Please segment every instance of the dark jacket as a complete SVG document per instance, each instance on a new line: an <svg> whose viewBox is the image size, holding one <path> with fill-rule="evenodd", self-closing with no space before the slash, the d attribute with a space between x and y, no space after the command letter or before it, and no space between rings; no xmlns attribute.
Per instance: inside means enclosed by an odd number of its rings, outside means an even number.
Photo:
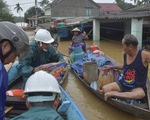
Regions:
<svg viewBox="0 0 150 120"><path fill-rule="evenodd" d="M56 52L52 45L51 44L47 52L41 51L39 50L37 46L36 41L32 41L32 43L31 43L29 52L27 58L20 62L21 70L21 72L22 76L28 78L33 72L34 68L39 66L43 64L51 63L56 62L63 62L65 61L61 55L57 53Z"/></svg>
<svg viewBox="0 0 150 120"><path fill-rule="evenodd" d="M53 108L49 106L50 107L46 106L42 106L38 107L34 107L29 110L26 112L10 120L63 120L63 119Z"/></svg>

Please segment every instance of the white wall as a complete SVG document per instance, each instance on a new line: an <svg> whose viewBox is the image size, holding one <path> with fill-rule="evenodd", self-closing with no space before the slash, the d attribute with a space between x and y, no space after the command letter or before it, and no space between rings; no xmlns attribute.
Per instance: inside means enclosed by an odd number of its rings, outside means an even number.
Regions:
<svg viewBox="0 0 150 120"><path fill-rule="evenodd" d="M49 8L50 9L45 9L45 15L51 15L51 9Z"/></svg>
<svg viewBox="0 0 150 120"><path fill-rule="evenodd" d="M100 40L100 20L95 20L94 18L93 23L93 40L95 41Z"/></svg>
<svg viewBox="0 0 150 120"><path fill-rule="evenodd" d="M141 18L142 19L137 19L133 18L131 21L131 34L135 35L139 43L138 46L138 48L142 48L142 40L143 26L143 19Z"/></svg>

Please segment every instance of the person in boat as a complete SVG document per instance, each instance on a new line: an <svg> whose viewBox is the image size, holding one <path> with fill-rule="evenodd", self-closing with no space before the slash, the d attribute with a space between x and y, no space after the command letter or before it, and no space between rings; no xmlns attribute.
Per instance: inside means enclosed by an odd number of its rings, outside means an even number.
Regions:
<svg viewBox="0 0 150 120"><path fill-rule="evenodd" d="M35 36L35 40L33 40L30 46L30 49L28 55L24 60L20 62L21 66L21 74L23 77L24 81L26 81L29 76L36 72L40 70L44 70L43 69L42 65L45 64L55 62L65 62L64 57L63 59L62 55L58 54L55 50L53 46L51 44L54 40L51 36L51 35L48 30L43 29L39 29L36 33Z"/></svg>
<svg viewBox="0 0 150 120"><path fill-rule="evenodd" d="M11 119L12 120L49 120L63 120L63 119L56 111L61 101L61 95L60 97L61 92L59 88L59 85L55 77L54 77L46 72L41 70L35 73L29 77L25 85L25 88L24 93L26 97L27 101L26 102L27 109L28 108L30 109L26 112L16 117Z"/></svg>
<svg viewBox="0 0 150 120"><path fill-rule="evenodd" d="M50 32L55 41L59 42L60 40L60 38L58 34L58 28L54 27L50 27Z"/></svg>
<svg viewBox="0 0 150 120"><path fill-rule="evenodd" d="M10 62L14 62L17 55L18 57L19 55L19 59L24 59L25 56L28 49L29 44L29 40L27 36L23 30L14 24L10 22L0 22L0 120L4 120L4 108L6 100L6 92L8 84L8 75L4 67L5 64L9 64Z"/></svg>
<svg viewBox="0 0 150 120"><path fill-rule="evenodd" d="M55 41L52 43L52 44L57 53L61 54L63 56L69 57L69 55L67 55L59 50L58 51L59 43Z"/></svg>
<svg viewBox="0 0 150 120"><path fill-rule="evenodd" d="M102 90L99 91L102 92L103 92L106 100L111 97L116 97L126 99L132 99L136 100L144 98L146 94L145 92L146 90L146 83L148 71L148 63L150 63L150 53L146 51L142 50L138 50L137 45L138 45L138 41L136 37L134 35L126 34L122 40L122 44L124 53L124 64L120 66L105 66L104 69L116 69L123 70L123 76L116 82L111 83L104 86L103 86Z"/></svg>
<svg viewBox="0 0 150 120"><path fill-rule="evenodd" d="M72 30L73 36L71 46L69 48L70 51L71 47L72 46L73 46L77 44L83 45L82 46L82 48L85 53L86 51L86 45L85 40L89 39L88 38L88 36L87 36L85 31L82 33L77 27Z"/></svg>

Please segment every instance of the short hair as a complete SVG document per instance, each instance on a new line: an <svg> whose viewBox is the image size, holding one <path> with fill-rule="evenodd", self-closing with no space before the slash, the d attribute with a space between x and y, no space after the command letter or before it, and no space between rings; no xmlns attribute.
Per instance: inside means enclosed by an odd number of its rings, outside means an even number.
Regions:
<svg viewBox="0 0 150 120"><path fill-rule="evenodd" d="M6 41L10 43L8 44L10 44L12 49L15 50L16 50L15 46L13 44L10 40L6 39L1 39L0 42L0 44L4 43Z"/></svg>
<svg viewBox="0 0 150 120"><path fill-rule="evenodd" d="M52 45L57 44L58 45L60 44L56 41L55 41L51 43Z"/></svg>
<svg viewBox="0 0 150 120"><path fill-rule="evenodd" d="M135 47L137 47L138 43L138 40L137 39L134 35L128 34L123 37L124 42L127 46L131 45Z"/></svg>

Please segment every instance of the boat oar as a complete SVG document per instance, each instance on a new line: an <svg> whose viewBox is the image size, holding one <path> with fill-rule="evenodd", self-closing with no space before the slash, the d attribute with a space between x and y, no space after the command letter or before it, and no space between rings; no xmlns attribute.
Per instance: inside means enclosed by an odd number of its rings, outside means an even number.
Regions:
<svg viewBox="0 0 150 120"><path fill-rule="evenodd" d="M88 36L93 30L93 28L92 28L87 35Z"/></svg>
<svg viewBox="0 0 150 120"><path fill-rule="evenodd" d="M12 107L8 107L5 111L5 115L6 114L11 111L14 107L15 106L10 106Z"/></svg>

